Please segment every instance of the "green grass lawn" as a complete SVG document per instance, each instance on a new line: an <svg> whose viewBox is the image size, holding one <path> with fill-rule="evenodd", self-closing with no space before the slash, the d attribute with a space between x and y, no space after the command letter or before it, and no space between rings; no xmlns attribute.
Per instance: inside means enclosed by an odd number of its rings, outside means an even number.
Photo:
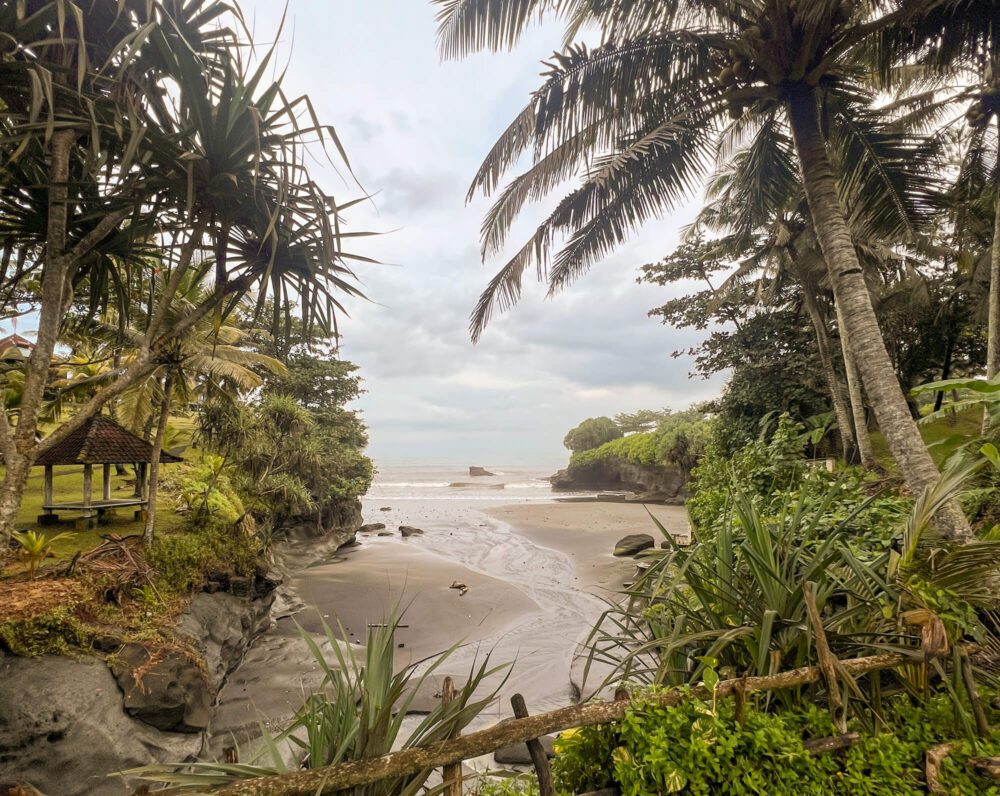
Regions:
<svg viewBox="0 0 1000 796"><path fill-rule="evenodd" d="M36 519L42 514L43 492L43 467L35 468L28 482L17 518L17 530L34 530L52 537L64 531L68 535L53 542L52 549L56 560L51 558L46 562L50 564L62 559L69 560L77 551L92 549L101 543L101 535L111 533L123 536L140 533L144 530L144 521L134 519L134 508L126 507L105 515L105 519L93 530L75 530L75 520L83 515L79 512L68 511L60 513L60 521L57 525L41 526ZM80 501L83 493L83 467L54 467L53 492L54 503ZM168 533L182 526L183 518L175 512L172 498L161 495L157 502L156 533ZM134 478L131 467L125 476L117 476L113 467L111 468L112 498L127 498L132 496L134 486L125 482ZM93 497L98 500L102 494L101 467L95 467L92 490ZM9 568L8 573L20 571L19 566Z"/></svg>

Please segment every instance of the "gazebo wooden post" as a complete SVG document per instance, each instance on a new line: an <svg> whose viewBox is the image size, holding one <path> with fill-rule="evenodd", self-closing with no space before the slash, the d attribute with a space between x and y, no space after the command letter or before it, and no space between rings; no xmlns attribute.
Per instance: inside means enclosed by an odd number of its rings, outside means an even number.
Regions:
<svg viewBox="0 0 1000 796"><path fill-rule="evenodd" d="M88 528L93 527L93 513L91 508L92 496L93 466L89 463L85 463L83 473L83 521L83 525Z"/></svg>
<svg viewBox="0 0 1000 796"><path fill-rule="evenodd" d="M46 465L44 468L44 481L43 504L44 506L48 506L52 504L53 496L53 465Z"/></svg>
<svg viewBox="0 0 1000 796"><path fill-rule="evenodd" d="M54 524L58 521L58 517L50 507L53 502L53 465L49 464L44 466L43 493L43 513L37 517L40 525L49 525Z"/></svg>
<svg viewBox="0 0 1000 796"><path fill-rule="evenodd" d="M102 481L102 489L103 487L102 497L104 501L111 501L111 464L105 463L103 464Z"/></svg>

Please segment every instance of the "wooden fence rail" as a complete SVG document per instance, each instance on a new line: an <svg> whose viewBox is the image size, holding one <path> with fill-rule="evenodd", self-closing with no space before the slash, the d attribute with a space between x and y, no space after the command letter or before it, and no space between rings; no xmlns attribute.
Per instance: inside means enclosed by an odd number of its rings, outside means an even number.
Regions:
<svg viewBox="0 0 1000 796"><path fill-rule="evenodd" d="M650 703L666 706L678 704L685 696L681 691L668 691L654 694L639 693L632 698L570 706L524 718L509 719L470 734L424 747L408 749L373 758L309 770L240 781L206 790L214 796L326 796L354 786L450 765L487 754L508 745L527 742L544 735L576 727L606 724L622 719L632 702ZM772 675L740 678L720 682L715 689L715 697L784 689L819 682L824 678L821 666L808 666ZM885 654L841 661L839 666L843 673L856 676L913 662L914 658L896 654ZM695 688L692 693L705 697L711 696L707 690Z"/></svg>

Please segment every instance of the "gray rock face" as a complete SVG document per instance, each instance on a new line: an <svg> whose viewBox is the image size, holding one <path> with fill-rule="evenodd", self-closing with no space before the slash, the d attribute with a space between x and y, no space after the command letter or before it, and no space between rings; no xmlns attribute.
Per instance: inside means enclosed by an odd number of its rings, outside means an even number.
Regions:
<svg viewBox="0 0 1000 796"><path fill-rule="evenodd" d="M671 504L682 504L686 497L686 479L681 472L669 468L651 467L635 464L619 458L612 457L600 460L588 466L561 470L549 479L554 490L573 491L626 491L640 493L645 502L659 502Z"/></svg>
<svg viewBox="0 0 1000 796"><path fill-rule="evenodd" d="M398 528L403 538L418 535L422 535L425 533L422 529L411 526L402 525Z"/></svg>
<svg viewBox="0 0 1000 796"><path fill-rule="evenodd" d="M256 599L249 601L227 593L201 594L195 596L179 622L179 630L193 640L195 648L203 659L211 688L216 692L228 674L240 663L247 648L254 638L266 630L270 622L270 610L274 600L274 592L271 587L262 595L258 587Z"/></svg>
<svg viewBox="0 0 1000 796"><path fill-rule="evenodd" d="M501 748L494 753L494 759L499 764L512 764L529 765L533 762L526 743L521 743ZM539 738L548 758L554 757L553 743L554 737L550 735L546 735Z"/></svg>
<svg viewBox="0 0 1000 796"><path fill-rule="evenodd" d="M196 735L160 732L129 717L123 710L123 697L108 667L98 659L76 660L55 656L28 659L8 656L0 658L0 781L27 782L50 796L127 796L139 785L107 774L145 764L189 759L200 751L201 739Z"/></svg>
<svg viewBox="0 0 1000 796"><path fill-rule="evenodd" d="M27 782L49 796L129 796L139 785L107 774L152 763L191 760L202 753L203 729L210 727L216 694L243 659L251 642L270 624L277 582L259 574L254 578L210 577L206 592L196 595L179 621L178 630L188 637L205 666L174 650L152 654L142 645L124 645L110 637L94 648L109 655L114 671L99 657L79 660L53 656L30 659L0 655L0 782ZM361 525L360 501L325 510L320 522L305 523L285 534L286 542L274 551L287 567L315 559L319 551L334 550ZM299 690L287 697L302 698Z"/></svg>
<svg viewBox="0 0 1000 796"><path fill-rule="evenodd" d="M474 477L485 477L494 476L495 474L489 471L482 467L478 466L469 466L469 476Z"/></svg>
<svg viewBox="0 0 1000 796"><path fill-rule="evenodd" d="M363 524L361 500L352 501L337 501L324 507L318 518L314 515L292 518L276 533L277 537L293 540L304 540L344 532L356 532Z"/></svg>
<svg viewBox="0 0 1000 796"><path fill-rule="evenodd" d="M377 522L379 523L369 523L361 526L358 530L359 533L368 533L380 531L385 530L386 526L385 523Z"/></svg>
<svg viewBox="0 0 1000 796"><path fill-rule="evenodd" d="M617 542L612 555L617 557L634 556L645 550L654 547L655 541L651 535L647 534L632 534L624 537Z"/></svg>
<svg viewBox="0 0 1000 796"><path fill-rule="evenodd" d="M206 677L192 659L176 650L152 650L140 644L126 644L112 660L112 672L123 694L124 709L131 716L159 730L188 733L197 733L209 726L212 697L211 689Z"/></svg>

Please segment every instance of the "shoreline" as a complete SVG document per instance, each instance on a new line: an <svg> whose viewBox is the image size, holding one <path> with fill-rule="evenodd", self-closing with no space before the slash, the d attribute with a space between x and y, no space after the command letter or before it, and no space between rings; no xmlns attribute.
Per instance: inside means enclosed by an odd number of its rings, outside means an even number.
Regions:
<svg viewBox="0 0 1000 796"><path fill-rule="evenodd" d="M615 541L631 532L659 534L642 505L619 503L557 503L553 501L504 502L501 498L495 501L419 500L365 501L365 521L385 523L391 536L358 533L358 543L288 574L282 589L289 597L288 608L256 642L220 694L210 739L213 751L236 736L244 744L259 736L256 723L279 724L287 720L322 677L295 625L324 642L323 625L344 627L351 643L363 643L368 624L382 622L395 605L406 608L398 634L397 666L421 662L459 644L415 701L422 707L432 703L444 675L464 683L471 668L489 652L492 665L513 662L508 681L501 672L489 678L484 688L500 688L497 702L476 722L485 724L511 716L509 697L522 692L531 710L545 710L574 703L579 693L572 672L579 645L606 606L602 598L610 597L635 570L633 559L612 557ZM669 531L687 523L684 507L659 506ZM424 534L402 539L396 529L400 524L420 527ZM455 583L464 583L466 591L449 588ZM388 512L376 503L393 503Z"/></svg>

